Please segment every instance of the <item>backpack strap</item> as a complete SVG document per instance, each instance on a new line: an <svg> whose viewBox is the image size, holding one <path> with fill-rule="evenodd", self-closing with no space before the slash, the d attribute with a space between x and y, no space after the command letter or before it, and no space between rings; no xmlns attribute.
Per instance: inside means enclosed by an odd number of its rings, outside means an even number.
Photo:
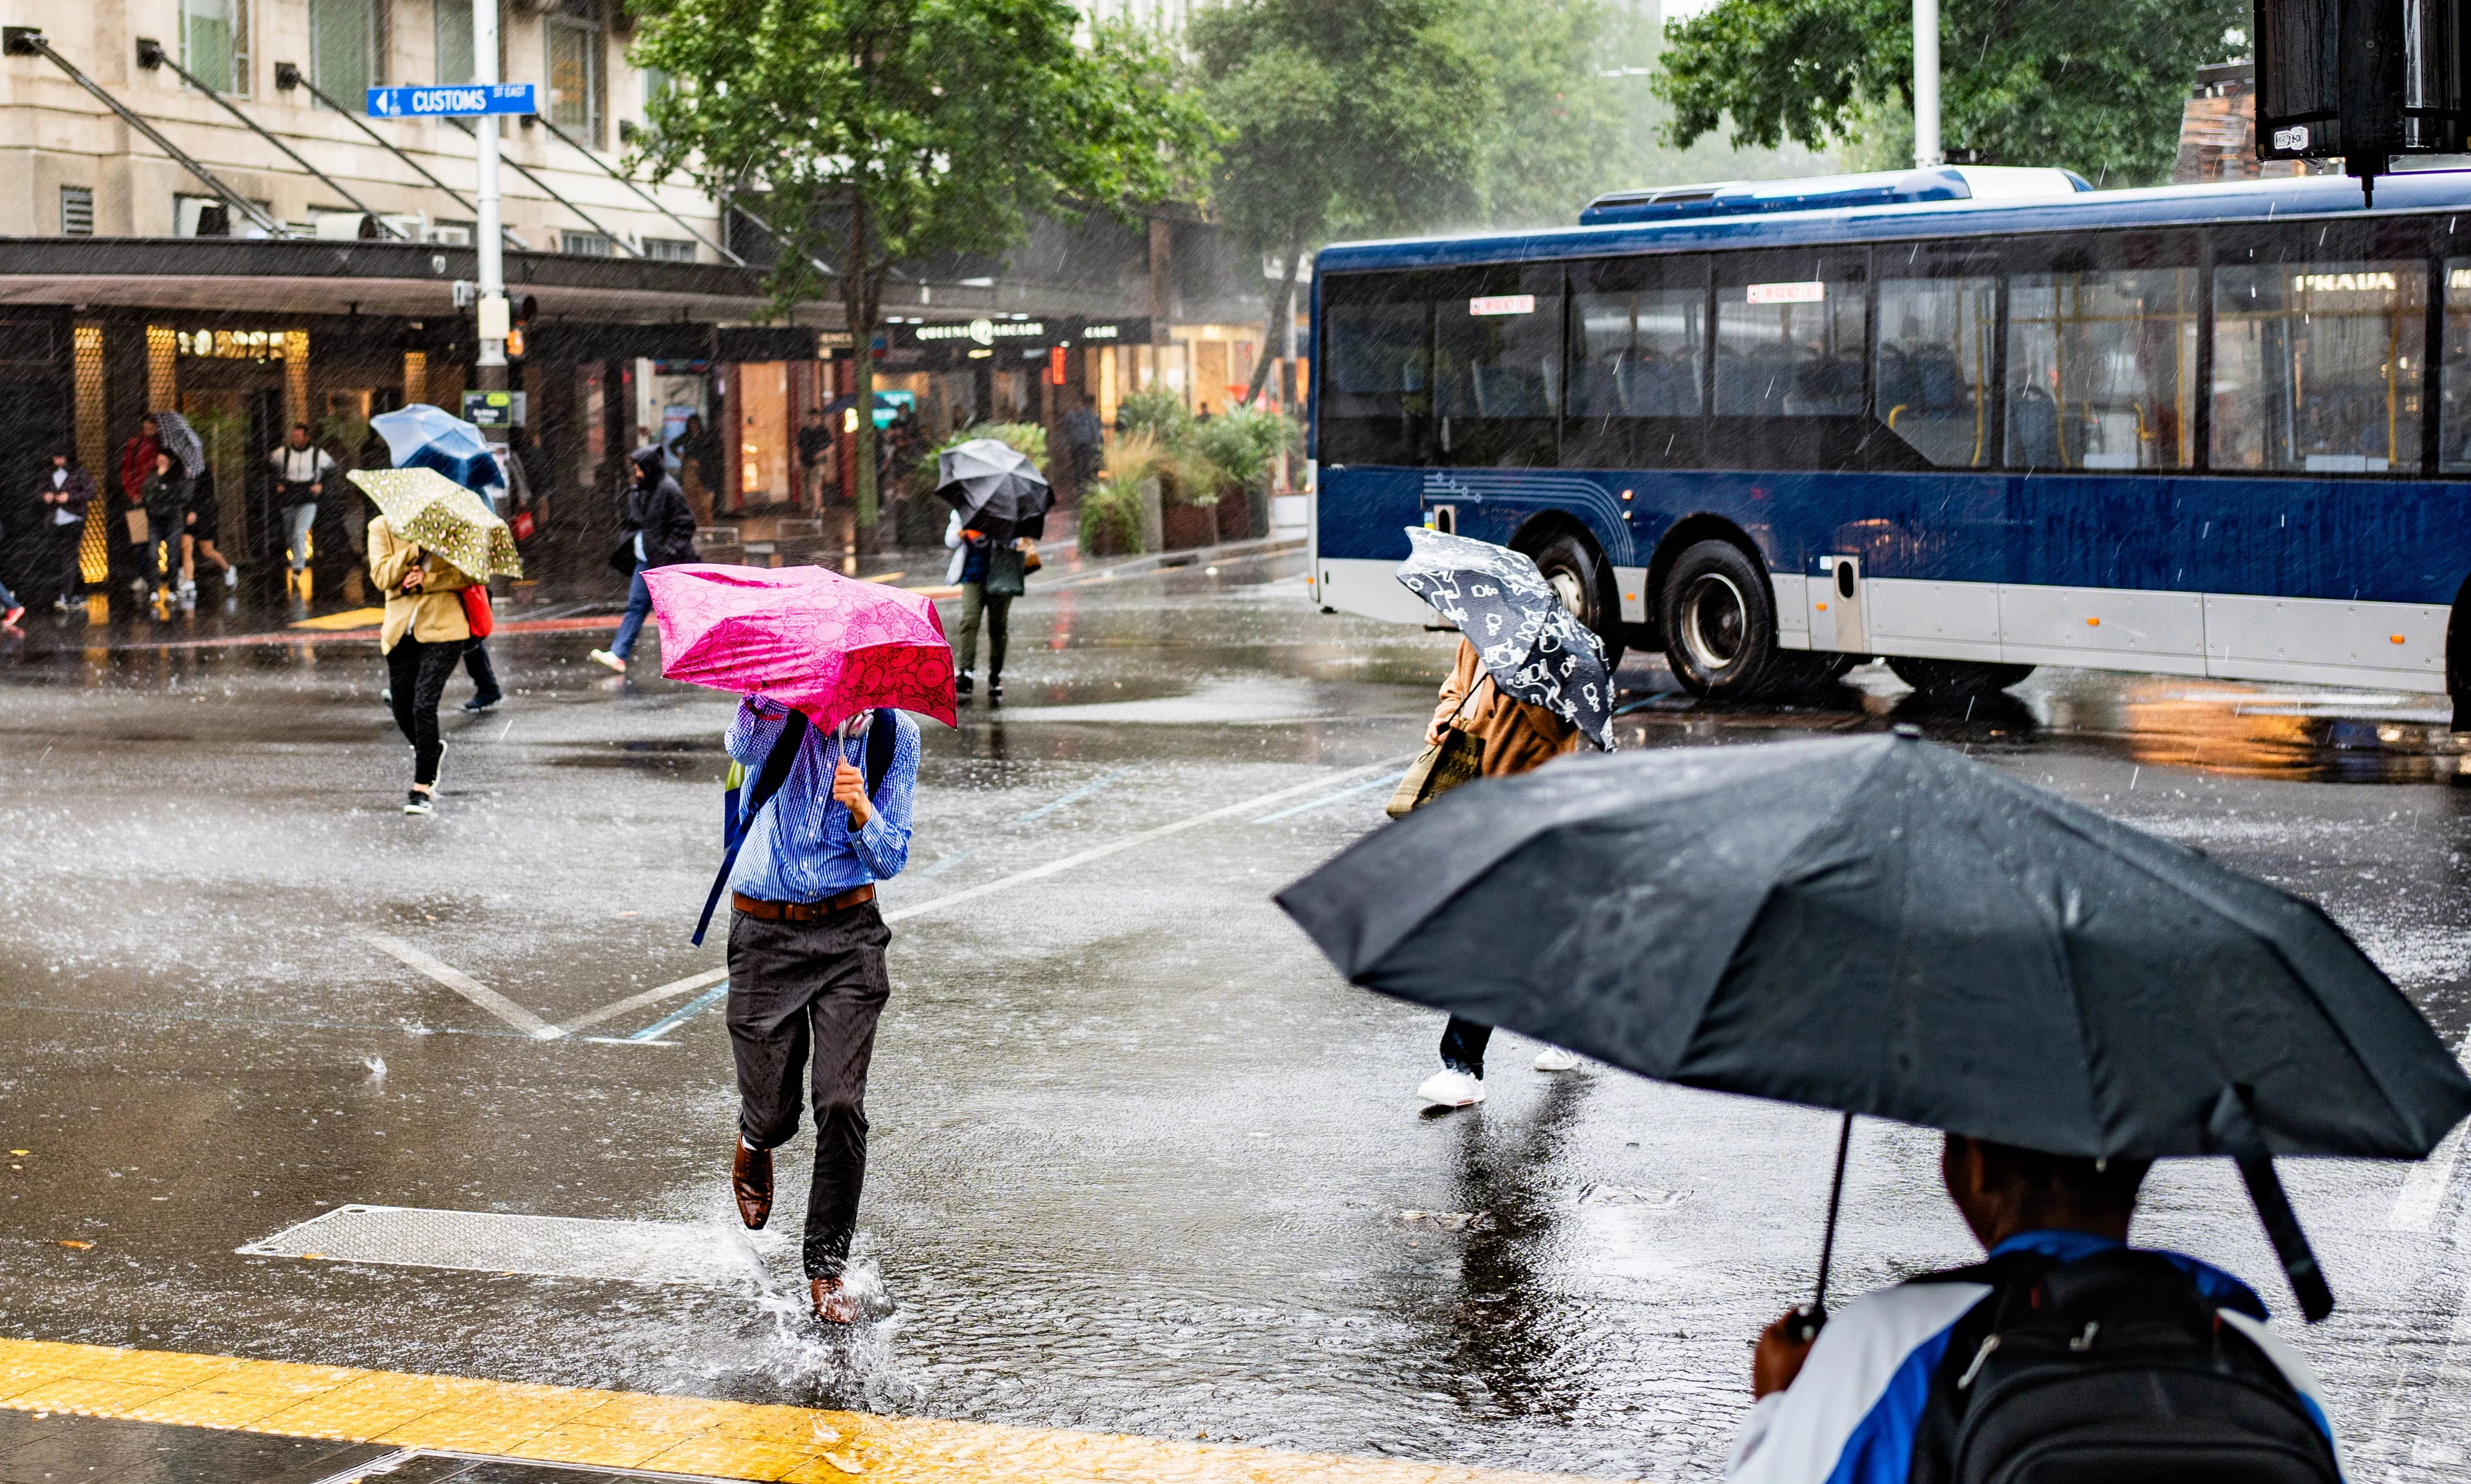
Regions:
<svg viewBox="0 0 2471 1484"><path fill-rule="evenodd" d="M691 942L700 947L752 820L784 784L811 726L807 715L793 708L781 733L768 751L760 771L742 796L741 825L729 842Z"/></svg>

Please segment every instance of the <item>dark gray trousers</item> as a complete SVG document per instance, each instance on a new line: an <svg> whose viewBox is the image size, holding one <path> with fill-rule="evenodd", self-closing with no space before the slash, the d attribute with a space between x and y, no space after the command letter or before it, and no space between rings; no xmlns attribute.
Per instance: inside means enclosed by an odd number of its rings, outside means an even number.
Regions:
<svg viewBox="0 0 2471 1484"><path fill-rule="evenodd" d="M814 923L768 922L734 910L729 938L727 1017L741 1098L741 1132L747 1144L766 1150L788 1142L799 1124L801 1072L810 1070L817 1138L803 1246L804 1268L810 1278L838 1278L847 1260L864 1177L867 1129L863 1099L878 1021L890 993L884 954L891 933L872 902Z"/></svg>

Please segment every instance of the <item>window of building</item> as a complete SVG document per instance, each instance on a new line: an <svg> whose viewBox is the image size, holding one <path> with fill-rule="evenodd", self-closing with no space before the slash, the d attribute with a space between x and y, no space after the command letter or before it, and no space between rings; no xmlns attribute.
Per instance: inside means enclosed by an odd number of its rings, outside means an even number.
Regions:
<svg viewBox="0 0 2471 1484"><path fill-rule="evenodd" d="M94 200L92 188L63 185L60 189L60 231L65 236L91 236L94 231Z"/></svg>
<svg viewBox="0 0 2471 1484"><path fill-rule="evenodd" d="M385 77L382 61L386 47L386 10L381 0L309 0L313 80L320 91L346 108L356 107L367 88L384 84Z"/></svg>
<svg viewBox="0 0 2471 1484"><path fill-rule="evenodd" d="M603 147L602 119L605 91L605 59L600 28L588 0L569 0L562 12L551 16L545 24L550 121L560 129L577 134L583 143L595 149Z"/></svg>
<svg viewBox="0 0 2471 1484"><path fill-rule="evenodd" d="M2008 461L2013 467L2088 469L2189 468L2193 461L2193 421L2198 335L2197 269L2153 267L2110 271L2022 273L2010 278Z"/></svg>
<svg viewBox="0 0 2471 1484"><path fill-rule="evenodd" d="M641 240L646 258L660 261L692 262L696 261L696 244L691 239L668 239L647 236Z"/></svg>
<svg viewBox="0 0 2471 1484"><path fill-rule="evenodd" d="M248 0L179 0L179 42L181 66L212 89L246 97L250 91Z"/></svg>
<svg viewBox="0 0 2471 1484"><path fill-rule="evenodd" d="M613 243L609 237L600 233L570 230L561 233L562 251L571 254L600 257L613 256Z"/></svg>
<svg viewBox="0 0 2471 1484"><path fill-rule="evenodd" d="M2416 470L2421 463L2420 403L2426 332L2425 266L2410 259L2224 263L2216 270L2211 468L2319 473L2360 473Z"/></svg>
<svg viewBox="0 0 2471 1484"><path fill-rule="evenodd" d="M1700 462L1707 351L1707 260L1697 256L1646 258L1576 264L1570 271L1568 420L1562 463L1577 467L1678 467Z"/></svg>
<svg viewBox="0 0 2471 1484"><path fill-rule="evenodd" d="M1993 412L1996 342L1997 279L1991 275L1923 278L1884 277L1878 286L1877 350L1873 372L1875 419L1930 465L1940 467L1984 467L1999 462L1999 431Z"/></svg>
<svg viewBox="0 0 2471 1484"><path fill-rule="evenodd" d="M479 81L474 40L474 14L470 0L435 0L435 82L441 85L467 84Z"/></svg>
<svg viewBox="0 0 2471 1484"><path fill-rule="evenodd" d="M1324 287L1324 346L1319 395L1321 426L1316 457L1325 464L1422 464L1433 403L1430 383L1432 315L1429 280L1424 274L1332 274Z"/></svg>

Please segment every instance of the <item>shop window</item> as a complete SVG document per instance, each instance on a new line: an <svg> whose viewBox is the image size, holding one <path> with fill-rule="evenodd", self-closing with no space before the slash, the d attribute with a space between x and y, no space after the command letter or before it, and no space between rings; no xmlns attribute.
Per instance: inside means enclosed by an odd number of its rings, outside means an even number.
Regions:
<svg viewBox="0 0 2471 1484"><path fill-rule="evenodd" d="M602 148L602 116L605 92L605 60L600 28L588 0L569 0L562 13L552 15L545 24L550 121L560 129L575 133L581 142L594 149Z"/></svg>
<svg viewBox="0 0 2471 1484"><path fill-rule="evenodd" d="M94 204L92 188L63 185L60 189L60 232L68 236L91 236L94 231Z"/></svg>
<svg viewBox="0 0 2471 1484"><path fill-rule="evenodd" d="M380 0L309 0L310 38L313 81L320 91L345 108L356 108L367 88L384 84L385 77L382 61L386 46L386 9Z"/></svg>
<svg viewBox="0 0 2471 1484"><path fill-rule="evenodd" d="M2024 468L2102 470L2189 468L2192 464L2199 322L2198 270L2171 264L2194 254L2193 242L2150 245L2131 239L2063 249L2071 256L2101 250L2125 266L2079 271L2063 263L2051 271L2015 273L2009 280L2007 462Z"/></svg>
<svg viewBox="0 0 2471 1484"><path fill-rule="evenodd" d="M1699 463L1707 356L1707 261L1703 257L1659 257L1574 264L1570 280L1568 418L1563 462L1575 467L1675 467Z"/></svg>
<svg viewBox="0 0 2471 1484"><path fill-rule="evenodd" d="M2411 260L2224 264L2216 272L2211 466L2218 470L2327 473L2363 473L2418 469L2420 462L2420 386L2424 368L2426 268Z"/></svg>
<svg viewBox="0 0 2471 1484"><path fill-rule="evenodd" d="M1986 275L1940 278L1884 278L1878 287L1878 344L1874 366L1875 416L1906 446L1935 467L1982 467L1998 462L1998 431L1991 409L1996 342L1996 279Z"/></svg>
<svg viewBox="0 0 2471 1484"><path fill-rule="evenodd" d="M441 85L466 84L478 82L478 70L474 40L474 12L469 0L435 0L435 82Z"/></svg>
<svg viewBox="0 0 2471 1484"><path fill-rule="evenodd" d="M182 67L212 89L246 97L250 93L248 0L179 0L179 40Z"/></svg>

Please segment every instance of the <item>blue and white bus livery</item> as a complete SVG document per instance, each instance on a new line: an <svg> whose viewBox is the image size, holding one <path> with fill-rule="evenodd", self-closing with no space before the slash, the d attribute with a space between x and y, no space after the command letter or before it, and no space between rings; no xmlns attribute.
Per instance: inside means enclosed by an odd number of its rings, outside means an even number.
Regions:
<svg viewBox="0 0 2471 1484"><path fill-rule="evenodd" d="M1736 697L1883 655L1910 682L1942 693L2005 686L2042 664L2455 694L2471 692L2471 628L2453 644L2471 554L2471 172L2392 176L2365 211L2357 183L2336 177L2096 194L2063 173L1946 170L1604 200L1589 210L1603 224L1507 235L1332 246L1315 260L1311 580L1323 606L1418 623L1426 615L1392 577L1410 525L1430 524L1526 550L1608 642L1659 648L1693 693Z"/></svg>

